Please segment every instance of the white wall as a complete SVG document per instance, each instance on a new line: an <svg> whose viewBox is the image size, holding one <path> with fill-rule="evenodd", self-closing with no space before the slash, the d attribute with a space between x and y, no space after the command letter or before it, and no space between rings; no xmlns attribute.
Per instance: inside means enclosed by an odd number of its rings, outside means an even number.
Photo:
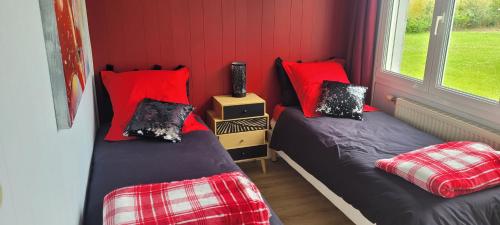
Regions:
<svg viewBox="0 0 500 225"><path fill-rule="evenodd" d="M57 131L47 61L38 0L2 0L0 10L0 183L4 191L3 202L0 208L0 225L75 225L79 223L83 209L89 166L92 152L95 130L94 104L92 78L89 79L72 129Z"/></svg>

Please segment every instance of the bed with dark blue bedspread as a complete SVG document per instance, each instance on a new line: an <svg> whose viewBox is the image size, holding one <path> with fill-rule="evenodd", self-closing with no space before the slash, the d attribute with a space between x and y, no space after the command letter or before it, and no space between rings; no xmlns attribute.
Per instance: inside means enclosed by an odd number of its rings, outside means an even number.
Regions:
<svg viewBox="0 0 500 225"><path fill-rule="evenodd" d="M305 118L299 109L289 107L281 115L273 131L272 139L270 144L273 149L284 151L287 155L331 190L360 211L368 219L378 225L496 225L500 225L500 187L493 188L451 199L445 199L431 194L397 176L386 173L376 168L374 164L377 159L388 158L426 146L442 143L440 139L418 130L399 120L382 112L376 112L364 113L364 121L323 117L317 118Z"/></svg>
<svg viewBox="0 0 500 225"><path fill-rule="evenodd" d="M175 181L199 178L232 171L240 171L239 167L234 163L230 156L217 139L210 131L195 131L184 135L181 143L174 144L150 140L138 140L115 142L104 141L104 137L110 125L103 125L99 130L96 137L88 187L86 203L83 221L83 225L97 225L102 224L103 199L106 194L118 188L133 185ZM271 225L283 225L276 214L272 211Z"/></svg>

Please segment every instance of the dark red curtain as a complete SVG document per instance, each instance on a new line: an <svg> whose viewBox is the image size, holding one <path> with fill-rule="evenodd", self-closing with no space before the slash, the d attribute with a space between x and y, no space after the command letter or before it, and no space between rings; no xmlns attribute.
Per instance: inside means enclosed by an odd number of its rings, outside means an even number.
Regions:
<svg viewBox="0 0 500 225"><path fill-rule="evenodd" d="M373 77L373 67L374 63L377 26L377 20L379 0L355 0L353 9L350 35L350 39L347 58L347 68L350 79L352 83L368 87L370 88L367 93L367 102L369 103L371 99L371 92Z"/></svg>

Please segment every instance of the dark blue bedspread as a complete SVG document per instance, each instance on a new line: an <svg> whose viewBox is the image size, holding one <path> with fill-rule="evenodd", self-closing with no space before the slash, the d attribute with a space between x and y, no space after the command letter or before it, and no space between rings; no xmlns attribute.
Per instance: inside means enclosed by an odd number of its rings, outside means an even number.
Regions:
<svg viewBox="0 0 500 225"><path fill-rule="evenodd" d="M216 137L210 131L197 131L184 135L181 143L174 144L149 140L139 140L115 142L104 141L105 134L110 127L103 125L97 133L87 193L86 205L84 215L84 225L95 225L102 224L103 199L105 195L115 189L122 187L141 184L166 182L198 178L233 171L240 171L239 167L235 164L228 153L220 144ZM278 217L272 211L271 225L282 225Z"/></svg>
<svg viewBox="0 0 500 225"><path fill-rule="evenodd" d="M475 225L500 225L500 187L490 189L452 199L445 199L431 194L397 176L389 174L375 168L374 164L377 159L388 158L426 146L443 142L439 139L416 129L382 112L372 112L364 114L364 121L323 117L319 118L305 118L300 110L293 108L287 108L281 115L274 129L271 142L271 147L278 150L282 150L296 162L346 201L361 211L364 216L378 225L456 225L460 224Z"/></svg>

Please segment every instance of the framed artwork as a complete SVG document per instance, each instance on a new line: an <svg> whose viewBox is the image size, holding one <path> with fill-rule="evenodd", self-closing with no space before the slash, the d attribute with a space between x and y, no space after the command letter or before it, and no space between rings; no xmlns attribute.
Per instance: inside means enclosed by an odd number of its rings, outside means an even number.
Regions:
<svg viewBox="0 0 500 225"><path fill-rule="evenodd" d="M85 3L85 0L39 0L47 55L54 102L55 113L58 129L65 129L71 127L76 116L81 98L85 89L86 82L93 72L92 59Z"/></svg>

